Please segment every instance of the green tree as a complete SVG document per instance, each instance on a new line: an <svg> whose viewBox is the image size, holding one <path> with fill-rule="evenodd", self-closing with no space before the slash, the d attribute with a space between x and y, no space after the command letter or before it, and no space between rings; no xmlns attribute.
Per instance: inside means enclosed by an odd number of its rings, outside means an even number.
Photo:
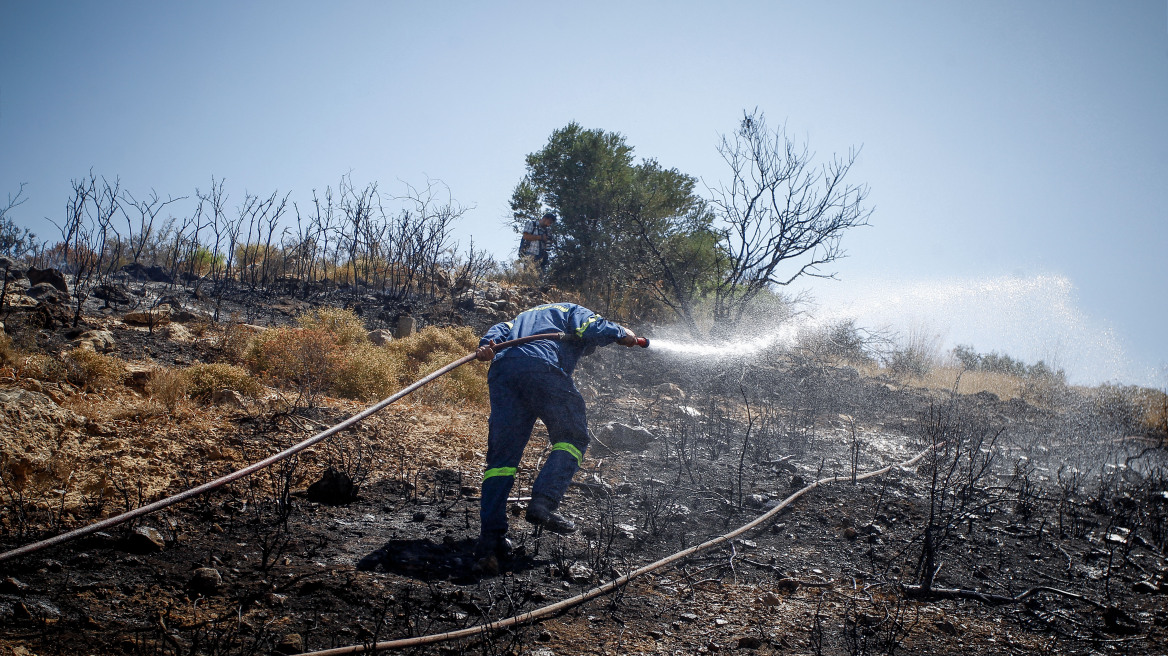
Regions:
<svg viewBox="0 0 1168 656"><path fill-rule="evenodd" d="M549 208L558 214L550 279L559 286L582 293L593 302L603 303L606 312L616 308L628 308L639 300L663 303L677 311L683 304L677 300L678 290L699 289L692 271L669 282L664 281L661 260L680 269L679 257L694 262L713 259L703 254L713 242L707 224L703 224L703 202L692 192L697 180L674 169L666 169L653 159L634 164L633 149L619 133L588 129L574 123L553 132L544 148L526 157L527 172L513 192L511 205L517 225L537 217Z"/></svg>

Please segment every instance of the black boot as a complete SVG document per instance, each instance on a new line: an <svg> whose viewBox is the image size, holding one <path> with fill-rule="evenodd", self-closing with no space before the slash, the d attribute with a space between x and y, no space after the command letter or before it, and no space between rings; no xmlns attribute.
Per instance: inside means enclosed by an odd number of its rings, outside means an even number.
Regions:
<svg viewBox="0 0 1168 656"><path fill-rule="evenodd" d="M498 536L481 536L475 550L477 558L475 564L475 571L490 576L496 576L500 570L500 564L512 555L514 548L510 540L504 535Z"/></svg>
<svg viewBox="0 0 1168 656"><path fill-rule="evenodd" d="M549 531L564 535L570 534L576 531L575 523L554 511L559 504L543 496L534 496L528 506L525 517L528 522L537 526L541 526Z"/></svg>

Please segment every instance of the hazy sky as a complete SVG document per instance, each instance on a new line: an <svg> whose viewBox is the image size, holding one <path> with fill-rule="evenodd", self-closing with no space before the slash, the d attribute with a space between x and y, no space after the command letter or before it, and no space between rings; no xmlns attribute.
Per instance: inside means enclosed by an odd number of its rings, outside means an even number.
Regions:
<svg viewBox="0 0 1168 656"><path fill-rule="evenodd" d="M983 350L1006 349L1023 358L1054 357L1078 380L1122 379L1161 386L1168 349L1168 6L1165 2L596 2L586 3L20 2L0 0L0 198L26 182L28 201L11 215L47 237L64 212L70 180L94 172L120 181L135 194L186 195L222 176L231 197L281 190L301 202L350 171L355 182L379 181L385 193L440 178L469 210L456 236L509 258L518 240L506 225L510 192L524 172L523 158L569 121L624 134L637 153L717 184L727 173L714 148L721 133L732 131L743 110L757 107L824 158L862 145L853 180L871 185L872 226L848 234L838 282L813 286L823 305L850 309L870 321L911 322ZM1003 321L985 319L1011 306Z"/></svg>

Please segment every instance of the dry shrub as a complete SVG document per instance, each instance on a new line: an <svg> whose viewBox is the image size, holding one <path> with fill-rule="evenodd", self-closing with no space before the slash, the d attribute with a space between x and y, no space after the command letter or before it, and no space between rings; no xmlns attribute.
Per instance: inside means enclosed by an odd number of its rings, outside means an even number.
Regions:
<svg viewBox="0 0 1168 656"><path fill-rule="evenodd" d="M406 383L416 380L477 349L479 338L470 327L456 327L446 328L428 327L418 333L392 342L386 346L387 350L399 352L404 356ZM486 363L469 363L449 373L430 385L422 396L436 400L457 403L464 402L480 405L487 401Z"/></svg>
<svg viewBox="0 0 1168 656"><path fill-rule="evenodd" d="M1119 428L1128 433L1155 436L1168 435L1168 396L1163 391L1144 387L1104 384L1093 390L1093 403L1095 411L1100 415L1109 419Z"/></svg>
<svg viewBox="0 0 1168 656"><path fill-rule="evenodd" d="M324 330L316 329L282 327L266 331L255 338L248 352L246 363L251 370L282 385L294 387L302 394L311 399L328 390L334 381L335 361L339 355L339 348L332 334Z"/></svg>
<svg viewBox="0 0 1168 656"><path fill-rule="evenodd" d="M62 361L42 353L20 354L14 367L19 378L31 378L48 382L64 382L67 378L67 368Z"/></svg>
<svg viewBox="0 0 1168 656"><path fill-rule="evenodd" d="M105 389L121 384L125 374L125 367L121 360L111 356L100 354L88 348L78 348L67 352L63 358L67 378L70 382L87 390L94 389Z"/></svg>
<svg viewBox="0 0 1168 656"><path fill-rule="evenodd" d="M341 346L364 343L368 341L366 329L360 319L352 310L330 307L322 307L300 316L297 320L299 325L303 328L311 330L321 330L333 335L336 345Z"/></svg>
<svg viewBox="0 0 1168 656"><path fill-rule="evenodd" d="M1025 381L1020 377L998 372L965 370L960 367L945 366L930 369L926 374L914 378L909 382L929 389L944 390L952 390L956 384L959 394L975 394L981 392L990 392L1003 400L1022 397ZM961 379L958 385L958 375Z"/></svg>
<svg viewBox="0 0 1168 656"><path fill-rule="evenodd" d="M153 372L146 384L145 391L151 399L161 404L169 411L173 412L180 402L187 396L190 385L190 379L186 372L168 368L160 368Z"/></svg>
<svg viewBox="0 0 1168 656"><path fill-rule="evenodd" d="M386 397L395 392L403 386L401 382L404 378L405 364L403 355L366 342L352 346L336 362L333 393L342 397L365 401L375 401Z"/></svg>
<svg viewBox="0 0 1168 656"><path fill-rule="evenodd" d="M0 330L0 366L11 365L15 365L17 361L18 355L13 345L11 340L3 330Z"/></svg>
<svg viewBox="0 0 1168 656"><path fill-rule="evenodd" d="M238 366L222 363L192 365L182 374L186 379L186 391L193 400L209 401L217 390L233 390L248 397L255 397L262 391L262 387L246 369Z"/></svg>
<svg viewBox="0 0 1168 656"><path fill-rule="evenodd" d="M239 363L244 361L248 355L253 340L257 335L255 328L237 322L230 322L225 328L219 342L219 351L223 360L229 363Z"/></svg>

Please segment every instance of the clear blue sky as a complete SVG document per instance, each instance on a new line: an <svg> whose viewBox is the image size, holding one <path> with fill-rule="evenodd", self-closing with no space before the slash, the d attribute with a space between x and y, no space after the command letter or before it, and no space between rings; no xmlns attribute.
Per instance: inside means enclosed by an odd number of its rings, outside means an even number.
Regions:
<svg viewBox="0 0 1168 656"><path fill-rule="evenodd" d="M389 192L436 177L470 210L457 233L505 258L517 240L506 226L508 195L523 172L523 158L569 121L622 133L641 155L717 184L725 172L714 148L720 133L731 131L743 109L759 108L823 156L863 145L854 180L871 185L872 226L847 235L839 282L814 287L825 303L867 303L905 289L985 289L984 280L1030 281L1033 320L1004 321L998 331L966 333L950 311L922 319L953 340L974 340L978 349L1022 349L1024 358L1043 354L1017 341L1044 329L1043 302L1063 308L1068 326L1051 349L1074 377L1162 384L1168 345L1168 3L1151 2L669 2L515 3L285 2L0 2L0 197L26 182L29 201L12 215L47 237L63 213L71 179L93 172L115 178L136 194L187 195L223 176L229 193L288 191L301 202L348 171L358 183L376 179ZM1093 342L1108 342L1099 358L1077 358ZM970 303L993 309L998 287Z"/></svg>

